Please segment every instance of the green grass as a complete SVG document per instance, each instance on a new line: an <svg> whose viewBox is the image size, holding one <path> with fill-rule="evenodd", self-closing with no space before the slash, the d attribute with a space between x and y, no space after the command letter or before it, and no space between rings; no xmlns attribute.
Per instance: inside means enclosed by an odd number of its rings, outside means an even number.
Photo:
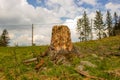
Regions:
<svg viewBox="0 0 120 80"><path fill-rule="evenodd" d="M74 43L75 46L79 48L81 55L84 55L84 57L79 58L73 56L71 60L70 58L71 66L60 65L56 65L49 61L48 57L45 58L45 67L41 70L38 72L36 72L34 68L36 64L37 63L32 63L28 65L25 65L21 62L23 61L37 56L46 50L48 46L42 46L24 47L0 47L0 80L44 80L42 79L51 80L81 80L85 78L86 77L82 76L74 70L75 67L80 64L81 61L88 61L96 65L98 67L92 68L94 67L85 66L84 70L89 72L90 75L107 79L108 80L120 80L120 76L116 76L112 74L107 73L106 71L119 69L120 71L120 57L116 56L110 56L112 55L106 56L105 55L105 54L117 52L120 52L120 50L118 49L120 46L120 36L116 36L114 37L104 38L104 39L92 41L82 42L78 42ZM97 56L93 56L94 53Z"/></svg>
<svg viewBox="0 0 120 80"><path fill-rule="evenodd" d="M35 63L33 63L29 66L24 65L22 62L23 61L26 59L29 59L37 56L41 53L47 49L47 46L34 46L32 47L0 47L0 71L1 69L0 74L1 72L0 80L1 80L2 77L6 77L5 78L4 80L15 80L16 78L17 76L17 78L21 77L21 78L25 79L25 78L24 74L28 72L29 71L35 70L34 69Z"/></svg>

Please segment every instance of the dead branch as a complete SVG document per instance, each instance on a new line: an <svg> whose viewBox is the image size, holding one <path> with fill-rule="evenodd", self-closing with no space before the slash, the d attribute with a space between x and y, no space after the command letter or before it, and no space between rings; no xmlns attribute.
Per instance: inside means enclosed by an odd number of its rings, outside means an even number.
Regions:
<svg viewBox="0 0 120 80"><path fill-rule="evenodd" d="M110 55L115 56L120 56L120 52L113 52L115 53L111 53Z"/></svg>
<svg viewBox="0 0 120 80"><path fill-rule="evenodd" d="M44 63L44 60L43 59L36 65L35 70L39 71L38 70L43 66Z"/></svg>
<svg viewBox="0 0 120 80"><path fill-rule="evenodd" d="M33 58L23 61L23 63L30 63L38 60L36 59L38 58Z"/></svg>
<svg viewBox="0 0 120 80"><path fill-rule="evenodd" d="M76 70L78 69L74 70L81 75L86 77L90 79L101 80L106 80L103 78L97 78L99 77L89 75L86 71Z"/></svg>
<svg viewBox="0 0 120 80"><path fill-rule="evenodd" d="M105 72L112 75L120 77L120 69L117 69L113 70L103 71Z"/></svg>
<svg viewBox="0 0 120 80"><path fill-rule="evenodd" d="M39 61L40 58L47 56L48 50L47 51L42 53L42 54L37 57L33 58L23 61L23 63L29 63L37 61Z"/></svg>

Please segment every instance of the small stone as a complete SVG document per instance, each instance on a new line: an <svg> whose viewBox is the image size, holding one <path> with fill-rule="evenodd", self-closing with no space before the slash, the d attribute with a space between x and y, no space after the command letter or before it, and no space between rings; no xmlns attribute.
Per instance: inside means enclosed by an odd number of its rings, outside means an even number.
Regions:
<svg viewBox="0 0 120 80"><path fill-rule="evenodd" d="M102 59L103 61L104 57L99 57L101 61Z"/></svg>
<svg viewBox="0 0 120 80"><path fill-rule="evenodd" d="M98 56L96 54L92 54L93 57L97 58Z"/></svg>
<svg viewBox="0 0 120 80"><path fill-rule="evenodd" d="M96 65L91 63L92 62L86 61L81 61L80 64L83 65L95 68L96 67L98 67Z"/></svg>
<svg viewBox="0 0 120 80"><path fill-rule="evenodd" d="M76 67L76 71L77 70L83 71L84 70L84 66L82 65L80 65Z"/></svg>
<svg viewBox="0 0 120 80"><path fill-rule="evenodd" d="M66 60L65 60L61 63L63 63L63 65L67 66L71 66L70 62Z"/></svg>

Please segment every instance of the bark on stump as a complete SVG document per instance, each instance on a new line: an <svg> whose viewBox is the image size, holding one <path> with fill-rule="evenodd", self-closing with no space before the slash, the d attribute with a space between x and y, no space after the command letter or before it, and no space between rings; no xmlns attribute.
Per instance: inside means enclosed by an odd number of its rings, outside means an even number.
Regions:
<svg viewBox="0 0 120 80"><path fill-rule="evenodd" d="M73 47L71 40L71 35L70 31L68 27L64 25L61 25L57 26L57 25L53 27L52 31L52 35L51 40L50 49L58 52L59 53L62 51L67 52L70 51L68 52L72 51Z"/></svg>

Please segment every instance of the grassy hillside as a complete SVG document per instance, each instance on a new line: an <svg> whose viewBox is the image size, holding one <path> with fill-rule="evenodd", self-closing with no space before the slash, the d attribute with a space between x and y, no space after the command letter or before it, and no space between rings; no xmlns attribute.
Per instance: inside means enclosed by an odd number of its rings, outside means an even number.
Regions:
<svg viewBox="0 0 120 80"><path fill-rule="evenodd" d="M116 37L105 38L100 40L84 42L80 42L74 43L75 46L79 48L81 56L81 57L72 56L72 58L70 62L71 65L70 66L59 64L61 65L56 65L49 61L47 57L43 60L45 60L45 64L42 69L40 69L37 73L36 70L34 68L36 64L37 63L32 63L28 65L23 64L22 61L26 60L24 59L29 59L37 56L41 53L45 51L47 48L47 46L42 46L24 47L0 47L0 80L40 80L86 80L84 79L90 80L94 80L81 75L77 72L75 70L76 67L81 69L90 74L88 75L94 76L99 78L103 78L107 80L120 80L120 56L116 56L112 54L116 53L120 53L119 46L120 48L120 36L116 36ZM84 64L87 63L89 64ZM91 66L90 64L91 62Z"/></svg>

